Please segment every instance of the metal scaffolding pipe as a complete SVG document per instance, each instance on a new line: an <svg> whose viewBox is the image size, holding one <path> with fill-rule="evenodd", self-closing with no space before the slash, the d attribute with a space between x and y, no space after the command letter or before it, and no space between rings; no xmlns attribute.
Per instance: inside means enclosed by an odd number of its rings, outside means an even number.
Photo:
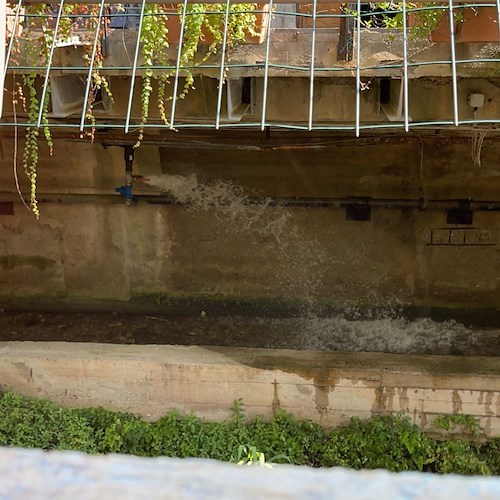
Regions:
<svg viewBox="0 0 500 500"><path fill-rule="evenodd" d="M39 128L43 119L44 112L43 112L45 100L47 93L49 85L49 75L57 38L60 21L64 6L64 0L61 1L58 12L54 29L53 37L48 60L45 77L40 100L40 107L36 127Z"/></svg>
<svg viewBox="0 0 500 500"><path fill-rule="evenodd" d="M315 59L316 37L316 27L317 5L317 0L313 0L313 9L312 26L311 49L310 75L309 96L309 103L308 126L308 131L312 130L313 124L313 117L314 95L314 81Z"/></svg>
<svg viewBox="0 0 500 500"><path fill-rule="evenodd" d="M225 79L224 76L224 67L226 54L227 42L227 37L229 18L230 4L230 0L226 0L226 5L224 19L224 28L222 48L220 68L218 93L217 104L216 116L215 129L219 129L220 125L220 118L222 103L223 88Z"/></svg>
<svg viewBox="0 0 500 500"><path fill-rule="evenodd" d="M261 124L261 128L262 132L265 128L266 124L267 94L268 94L269 67L270 46L271 30L271 26L273 17L271 14L268 21L266 37L266 53L264 65L264 76L262 104ZM272 13L273 11L273 4L274 0L269 0L269 12Z"/></svg>
<svg viewBox="0 0 500 500"><path fill-rule="evenodd" d="M360 134L360 101L361 97L360 94L361 90L360 69L361 64L360 60L361 30L361 0L357 0L356 23L356 85L355 122L355 133L358 138Z"/></svg>
<svg viewBox="0 0 500 500"><path fill-rule="evenodd" d="M104 10L105 0L101 0L96 29L91 57L89 67L87 78L85 94L80 124L80 131L83 132L84 128L86 114L90 92L90 88L92 80L92 76L99 37L102 21L103 12Z"/></svg>
<svg viewBox="0 0 500 500"><path fill-rule="evenodd" d="M453 106L454 122L455 126L458 126L459 115L458 114L458 99L457 76L456 62L455 45L455 39L454 26L455 20L453 4L453 0L449 0L448 7L449 5L449 15L450 37L451 60L452 74L452 86Z"/></svg>
<svg viewBox="0 0 500 500"><path fill-rule="evenodd" d="M132 69L131 84L130 86L128 103L124 129L125 129L125 133L128 133L130 124L131 115L133 99L135 83L135 74L136 74L138 58L139 54L140 42L142 30L146 0L142 0L140 15L139 27L137 33L137 37L135 49Z"/></svg>
<svg viewBox="0 0 500 500"><path fill-rule="evenodd" d="M172 97L172 101L170 123L170 129L174 129L175 114L178 97L177 98L180 70L183 43L185 26L186 22L187 4L187 0L184 0L181 19L181 25L180 29L179 40L176 63L175 69L174 84L173 92Z"/></svg>
<svg viewBox="0 0 500 500"><path fill-rule="evenodd" d="M163 14L156 12L146 12L146 4L161 3L154 0L133 0L129 3L140 5L140 14L123 13L122 15L140 17L133 60L129 66L98 66L103 75L117 75L124 70L130 78L129 94L123 98L128 101L118 120L114 113L95 115L96 123L85 123L91 89L92 77L96 70L96 55L101 24L108 16L104 11L104 6L118 3L104 0L92 0L88 1L101 6L91 14L83 14L78 17L91 18L98 23L93 40L87 41L91 53L88 65L72 66L53 65L58 39L61 19L75 16L64 6L79 3L72 0L60 0L58 12L45 10L40 14L20 12L22 6L46 2L35 0L13 0L9 5L17 5L16 11L12 10L10 16L14 21L14 31L8 43L6 66L0 77L9 70L15 74L45 72L38 115L31 120L21 111L14 121L13 114L4 111L5 118L0 127L28 127L76 128L80 130L123 129L127 134L133 126L132 112L136 79L140 70L155 79L161 71L165 75L174 75L170 122L152 119L141 125L141 129L168 129L195 128L203 129L244 128L256 128L263 130L268 127L300 131L349 131L359 137L361 131L385 129L404 129L407 133L412 128L460 126L465 130L473 126L487 125L492 131L500 122L500 117L489 109L481 118L460 120L459 114L461 103L458 93L458 77L470 75L466 70L458 74L457 65L488 63L492 66L500 61L499 57L458 59L455 44L454 12L458 8L477 6L496 8L500 26L500 0L487 0L483 2L457 5L453 0L441 0L429 6L414 7L405 0L399 10L391 10L389 5L383 13L402 13L402 60L394 62L361 65L364 58L368 64L372 55L361 31L375 13L360 12L365 0L356 0L356 12L346 11L324 14L318 13L318 0L312 0L312 11L282 13L286 16L310 19L312 24L310 32L310 61L302 62L299 57L288 62L288 51L285 60L270 63L271 41L273 21L272 8L279 0L270 0L266 3L270 10L243 11L260 13L269 17L265 30L266 40L261 49L254 49L261 59L249 63L247 58L231 63L231 40L227 28L238 11L231 6L238 2L231 0L220 0L218 4L225 5L225 9L210 14L224 17L222 43L219 48L220 62L200 60L200 64L182 65L182 54L186 25L192 12L186 12L191 0L176 0L173 4L182 4L182 10L172 13L180 22L180 37L175 64L152 64L139 63L144 21ZM450 67L445 72L452 90L453 118L444 118L432 112L410 122L409 109L409 69L445 64ZM410 43L408 20L413 12L437 10L448 14L450 35L450 58L445 60L423 60L409 61ZM218 76L218 89L213 107L217 108L207 117L194 118L176 115L179 80L183 70L196 70L196 74L214 75L209 71L216 69ZM353 65L338 65L330 67L325 59L316 61L325 48L319 45L322 39L317 32L317 18L350 18L356 20L356 52ZM86 86L81 114L76 121L70 115L61 120L50 114L50 123L43 111L43 104L48 97L50 77L55 71L74 75L80 72L86 74ZM224 86L233 68L238 68L237 77L263 78L262 113L259 118L247 113L240 121L228 122L222 114ZM377 120L360 117L363 94L367 86L361 79L367 77L374 78L399 76L402 72L402 107L397 107L403 116L396 121L386 117ZM50 31L52 39L47 41L47 62L44 66L24 65L22 57L8 64L20 15L26 18L43 18L52 19ZM304 89L302 118L266 121L270 76L308 78L308 90ZM354 124L351 116L331 114L320 122L320 118L314 120L315 92L319 77L334 78L355 77L355 89ZM273 43L279 43L280 36L273 38ZM414 71L411 76L426 73ZM106 63L113 64L112 58ZM382 75L378 70L386 70Z"/></svg>

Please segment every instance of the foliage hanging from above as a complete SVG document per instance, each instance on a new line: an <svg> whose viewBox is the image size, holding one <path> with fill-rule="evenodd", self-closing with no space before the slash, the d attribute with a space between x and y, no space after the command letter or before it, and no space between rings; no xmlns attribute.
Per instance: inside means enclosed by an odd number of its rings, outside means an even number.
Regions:
<svg viewBox="0 0 500 500"><path fill-rule="evenodd" d="M53 145L48 118L51 107L50 79L44 93L40 80L38 67L47 68L54 47L71 44L81 36L86 41L82 45L82 56L85 66L92 66L91 79L85 112L85 134L93 141L95 129L94 105L98 95L104 92L112 102L113 98L108 78L102 72L104 61L103 41L109 28L109 8L99 24L100 4L63 4L55 44L54 37L58 9L52 4L31 4L26 6L21 22L23 32L22 43L17 39L11 64L31 68L27 70L14 71L13 107L20 102L30 124L26 129L24 152L22 164L30 185L29 206L38 219L39 211L36 195L40 134L44 137L52 155ZM170 69L154 69L158 66L173 68L166 49L179 40L169 40L169 22L178 23L184 18L185 25L180 54L180 77L184 78L184 83L175 99L184 99L189 91L194 88L193 69L218 52L226 32L226 42L228 47L245 42L248 37L257 36L256 3L231 4L226 21L226 4L189 4L184 14L182 4L169 21L172 6L157 4L146 4L140 38L140 48L143 59L138 62L144 67L140 73L142 80L139 133L135 148L141 144L144 128L149 119L152 93L156 90L157 104L162 122L169 126L165 103L175 98L167 93L167 87L176 70ZM92 62L93 46L96 32L98 33L95 54ZM115 13L125 10L118 4L114 4ZM200 51L202 44L206 49Z"/></svg>

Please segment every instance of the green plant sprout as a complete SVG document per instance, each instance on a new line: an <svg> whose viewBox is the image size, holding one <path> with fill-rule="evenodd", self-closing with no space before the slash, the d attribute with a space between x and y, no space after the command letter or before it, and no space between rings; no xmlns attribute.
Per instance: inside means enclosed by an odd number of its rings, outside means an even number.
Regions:
<svg viewBox="0 0 500 500"><path fill-rule="evenodd" d="M272 465L265 460L265 454L261 452L258 452L255 446L240 445L238 452L238 458L237 465L254 465L258 464L259 466L268 468L272 468Z"/></svg>

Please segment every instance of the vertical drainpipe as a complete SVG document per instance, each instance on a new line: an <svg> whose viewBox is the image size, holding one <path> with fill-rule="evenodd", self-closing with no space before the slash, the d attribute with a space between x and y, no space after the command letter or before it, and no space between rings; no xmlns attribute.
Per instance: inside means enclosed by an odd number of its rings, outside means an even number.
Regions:
<svg viewBox="0 0 500 500"><path fill-rule="evenodd" d="M134 156L134 149L132 145L128 145L124 147L125 166L126 178L126 183L125 196L126 204L130 206L132 203L132 176Z"/></svg>
<svg viewBox="0 0 500 500"><path fill-rule="evenodd" d="M0 0L0 88L1 92L0 105L0 117L2 116L3 100L4 95L5 65L5 55L6 33L6 0Z"/></svg>

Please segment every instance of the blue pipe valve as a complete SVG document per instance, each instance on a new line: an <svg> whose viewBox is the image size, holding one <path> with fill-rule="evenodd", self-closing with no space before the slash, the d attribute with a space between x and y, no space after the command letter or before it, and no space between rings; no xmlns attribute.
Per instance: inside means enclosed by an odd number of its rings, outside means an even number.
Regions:
<svg viewBox="0 0 500 500"><path fill-rule="evenodd" d="M133 167L134 153L134 147L126 145L128 146L124 146L125 171L126 175L126 185L120 186L114 190L124 197L127 205L129 206L138 202L138 198L132 194Z"/></svg>
<svg viewBox="0 0 500 500"><path fill-rule="evenodd" d="M119 187L115 188L115 191L125 198L126 204L129 205L136 204L138 201L139 197L132 194L132 185L124 185Z"/></svg>

